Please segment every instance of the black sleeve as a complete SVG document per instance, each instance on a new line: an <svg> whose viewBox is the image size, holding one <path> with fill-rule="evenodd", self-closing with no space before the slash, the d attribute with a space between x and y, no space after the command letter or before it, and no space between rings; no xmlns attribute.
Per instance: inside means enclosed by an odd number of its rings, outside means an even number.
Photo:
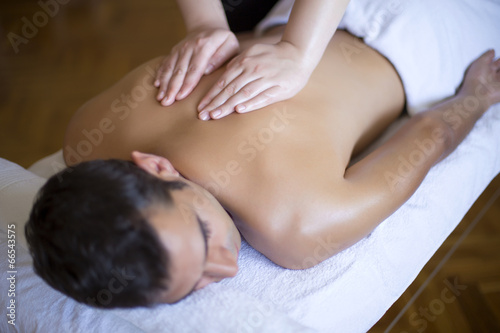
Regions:
<svg viewBox="0 0 500 333"><path fill-rule="evenodd" d="M230 28L234 33L252 30L265 16L279 0L221 0L227 17Z"/></svg>

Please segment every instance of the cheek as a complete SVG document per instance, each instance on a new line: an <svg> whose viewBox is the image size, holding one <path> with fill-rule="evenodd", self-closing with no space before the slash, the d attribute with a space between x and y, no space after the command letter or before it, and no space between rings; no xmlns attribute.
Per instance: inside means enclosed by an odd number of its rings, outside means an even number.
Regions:
<svg viewBox="0 0 500 333"><path fill-rule="evenodd" d="M239 236L239 232L233 222L230 218L226 218L227 223L225 227L225 240L226 248L230 249L236 256L237 254L237 246L235 245Z"/></svg>
<svg viewBox="0 0 500 333"><path fill-rule="evenodd" d="M212 230L214 238L216 238L220 242L226 243L228 238L232 237L234 226L234 224L231 218L227 212L214 197L207 193L203 192L199 192L195 197L193 202L195 210L197 211L201 219L208 223Z"/></svg>
<svg viewBox="0 0 500 333"><path fill-rule="evenodd" d="M209 218L209 225L212 230L212 240L215 245L222 246L226 248L230 248L229 245L232 244L233 235L233 231L230 224L233 222L228 221L228 217L222 215L219 213L217 214L211 214Z"/></svg>
<svg viewBox="0 0 500 333"><path fill-rule="evenodd" d="M211 203L209 199L204 195L200 193L193 197L193 205L196 210L200 211L206 210L210 207Z"/></svg>

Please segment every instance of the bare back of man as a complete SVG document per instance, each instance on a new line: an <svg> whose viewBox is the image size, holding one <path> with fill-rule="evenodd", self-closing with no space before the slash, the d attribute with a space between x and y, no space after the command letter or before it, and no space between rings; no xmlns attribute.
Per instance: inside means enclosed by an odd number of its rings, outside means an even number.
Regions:
<svg viewBox="0 0 500 333"><path fill-rule="evenodd" d="M404 101L403 89L397 73L386 59L347 32L339 31L332 40L321 62L303 91L293 99L247 114L234 114L221 120L204 122L197 118L196 105L220 74L220 70L204 78L189 98L177 102L169 108L162 107L154 98L155 92L152 88L153 73L162 58L156 58L137 68L112 87L85 104L73 118L68 128L65 143L65 156L67 164L74 164L79 156L85 160L99 158L114 158L129 159L132 150L166 156L181 174L211 191L223 206L246 222L237 226L251 244L256 242L265 229L280 229L283 223L290 225L299 219L324 212L325 199L336 194L342 196L341 183L351 156L369 142L400 114ZM93 129L100 129L104 137L98 145L92 144L90 151L81 145ZM76 153L71 157L67 146Z"/></svg>
<svg viewBox="0 0 500 333"><path fill-rule="evenodd" d="M130 159L132 150L166 157L182 175L208 189L236 218L235 223L242 234L251 245L275 262L285 267L302 268L312 265L304 262L304 251L292 252L286 244L295 243L299 249L312 249L319 236L328 236L338 252L351 245L366 235L386 217L396 210L414 191L429 169L446 151L446 146L438 146L419 167L418 171L395 188L388 185L383 175L398 168L396 156L413 150L415 139L425 139L430 133L421 129L429 126L428 122L413 120L412 134L399 134L379 150L348 169L350 159L375 138L401 113L404 105L404 90L396 70L384 57L345 31L338 31L330 43L321 61L304 89L293 99L247 114L234 114L216 121L202 121L197 118L196 105L218 78L222 70L204 77L191 95L167 108L161 106L155 99L156 92L152 85L155 70L162 58L156 58L135 69L116 84L87 103L75 114L67 130L64 147L66 164L72 165L80 161L101 158ZM276 34L266 37L271 40L280 36ZM446 133L446 125L438 125Z"/></svg>

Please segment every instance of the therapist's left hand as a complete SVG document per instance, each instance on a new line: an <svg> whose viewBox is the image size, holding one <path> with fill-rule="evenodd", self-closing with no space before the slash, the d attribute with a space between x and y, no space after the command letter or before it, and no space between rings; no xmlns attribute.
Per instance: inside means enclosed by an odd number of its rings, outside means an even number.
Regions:
<svg viewBox="0 0 500 333"><path fill-rule="evenodd" d="M283 41L273 45L267 44L256 44L230 61L225 71L216 83L202 99L198 107L199 118L203 120L220 119L235 111L239 113L246 113L292 97L298 93L306 84L312 72L314 66L308 62L307 57L301 53L299 49L289 42Z"/></svg>

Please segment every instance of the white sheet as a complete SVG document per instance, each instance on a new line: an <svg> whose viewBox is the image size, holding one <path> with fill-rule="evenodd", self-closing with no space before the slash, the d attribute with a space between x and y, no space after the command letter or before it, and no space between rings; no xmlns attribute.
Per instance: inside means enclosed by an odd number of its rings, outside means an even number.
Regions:
<svg viewBox="0 0 500 333"><path fill-rule="evenodd" d="M7 223L15 223L18 231L16 297L16 327L9 325L6 320L0 321L0 332L47 332L56 327L62 331L81 332L137 332L141 331L152 332L360 332L368 330L406 289L421 269L459 222L481 192L500 170L500 104L486 113L459 148L431 171L415 194L395 213L374 230L371 235L347 250L311 269L302 271L286 270L276 266L244 242L239 259L240 270L237 276L211 285L178 304L159 306L153 309L115 310L107 311L94 309L78 304L50 288L32 272L29 257L23 247L20 233L30 208L33 195L44 180L7 161L0 159L0 251L3 259L7 252L5 236ZM385 20L381 27L380 35L392 37L395 44L409 38L408 30L388 33L394 21L407 21L408 26L416 24L415 9L400 12L400 17ZM57 170L61 155L57 154L35 167L46 175ZM454 89L454 77L440 76L441 94ZM372 18L389 2L378 0L364 4L369 8L379 8L365 14ZM500 17L498 6L490 3L489 12L479 20L486 23L489 19ZM448 12L457 16L457 10L446 9L435 14L439 21L430 23L440 27ZM466 44L470 54L479 54L483 45ZM433 92L417 100L416 105L437 98ZM488 36L498 48L498 30L492 30ZM7 281L1 278L2 300L6 300ZM418 37L419 29L411 32L415 42L423 43L423 39ZM410 52L406 57L421 58L421 53ZM465 25L475 21L470 18L459 29L474 29ZM2 259L0 264L3 273L7 271L6 261ZM424 8L430 9L428 1L419 1ZM6 307L2 306L1 315L5 319ZM413 82L418 82L419 78L407 78ZM427 77L421 80L427 83L431 79ZM423 75L421 70L412 75ZM363 2L354 0L351 5ZM411 43L408 39L402 48ZM454 4L470 2L453 1ZM418 44L411 50L419 50Z"/></svg>
<svg viewBox="0 0 500 333"><path fill-rule="evenodd" d="M414 113L426 109L431 105L455 93L455 89L460 85L465 70L471 61L490 48L494 48L498 57L500 53L500 1L491 0L351 0L341 21L339 27L363 39L366 43L389 59L397 70L404 84L405 88L409 112ZM256 26L256 33L260 34L267 29L278 24L285 24L288 20L294 0L281 0L263 20ZM352 51L354 55L362 49Z"/></svg>

